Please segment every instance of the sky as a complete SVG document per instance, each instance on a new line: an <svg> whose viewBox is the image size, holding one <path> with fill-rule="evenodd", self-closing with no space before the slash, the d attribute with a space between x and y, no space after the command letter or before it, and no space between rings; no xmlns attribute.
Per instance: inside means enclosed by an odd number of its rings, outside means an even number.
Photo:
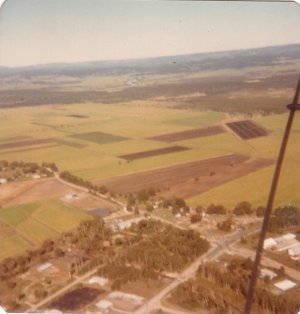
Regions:
<svg viewBox="0 0 300 314"><path fill-rule="evenodd" d="M0 9L0 66L6 66L10 67L62 62L78 62L96 60L109 60L147 57L252 48L296 43L300 43L300 5L290 2L245 2L215 1L211 2L193 1L151 1L80 0L6 0Z"/></svg>

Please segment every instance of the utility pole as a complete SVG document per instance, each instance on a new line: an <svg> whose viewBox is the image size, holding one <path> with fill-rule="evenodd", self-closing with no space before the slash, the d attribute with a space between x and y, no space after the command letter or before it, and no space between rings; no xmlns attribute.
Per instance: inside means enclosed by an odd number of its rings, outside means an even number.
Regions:
<svg viewBox="0 0 300 314"><path fill-rule="evenodd" d="M246 314L251 314L251 305L252 307L254 293L258 275L259 275L259 267L263 250L263 246L267 231L271 214L279 178L282 164L284 157L293 121L296 110L300 110L300 104L298 103L300 91L300 76L294 97L293 102L286 106L290 111L282 142L278 157L274 174L270 190L262 226L260 233L259 240L256 252L256 255L253 267L249 285L248 290L246 301L243 313Z"/></svg>

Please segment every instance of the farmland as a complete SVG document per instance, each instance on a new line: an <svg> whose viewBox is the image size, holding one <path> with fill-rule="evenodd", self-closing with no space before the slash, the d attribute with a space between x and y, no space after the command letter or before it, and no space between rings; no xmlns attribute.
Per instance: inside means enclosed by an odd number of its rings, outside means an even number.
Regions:
<svg viewBox="0 0 300 314"><path fill-rule="evenodd" d="M203 160L177 164L172 166L159 168L148 171L136 173L129 175L115 177L97 182L98 184L107 186L112 191L121 193L136 192L140 190L154 187L163 190L162 194L167 195L188 198L210 189L215 186L221 185L226 182L269 165L272 164L272 160L259 160L251 161L245 156L234 154L227 155Z"/></svg>
<svg viewBox="0 0 300 314"><path fill-rule="evenodd" d="M11 207L3 208L0 211L0 232L2 240L3 238L0 259L13 255L22 253L27 249L41 244L44 240L57 237L62 232L72 229L77 226L80 221L89 219L92 217L80 210L60 202L59 201L49 200Z"/></svg>
<svg viewBox="0 0 300 314"><path fill-rule="evenodd" d="M7 146L1 150L3 159L39 162L48 161L55 162L60 169L68 171L84 179L99 182L108 182L113 178L158 169L157 173L166 167L178 164L185 164L233 154L244 156L249 161L222 176L221 165L209 170L216 173L210 176L199 171L192 174L189 179L185 179L186 189L181 189L181 183L173 181L174 188L168 183L169 192L164 191L166 196L181 191L191 205L203 204L207 205L213 202L223 203L230 207L238 201L246 199L258 205L264 204L284 126L288 114L275 114L266 116L256 115L251 119L242 115L230 115L225 113L208 111L195 111L155 106L155 101L143 101L118 105L89 104L66 106L50 106L4 109L0 111L1 128L0 138L1 144L17 143L25 141L31 145L19 148ZM298 179L293 175L299 168L299 150L296 145L299 141L299 119L297 115L290 144L287 153L286 164L279 187L278 204L286 203L286 196L289 202L299 203L299 198L292 186ZM32 188L32 193L21 195L17 192L10 205L43 199L44 194L34 190L49 190L55 198L68 192L65 186L60 194L58 184L49 181ZM245 140L226 126L230 122L250 120L258 127L268 131L268 135ZM40 142L36 147L34 140L51 139L55 146L48 147L49 143ZM7 193L0 193L0 201L8 198ZM256 184L257 180L264 183L262 188ZM2 191L9 189L8 185L1 187ZM186 150L176 149L183 146ZM86 117L77 119L77 115ZM135 190L128 186L126 190ZM210 181L206 188L203 186ZM26 134L26 139L22 138Z"/></svg>

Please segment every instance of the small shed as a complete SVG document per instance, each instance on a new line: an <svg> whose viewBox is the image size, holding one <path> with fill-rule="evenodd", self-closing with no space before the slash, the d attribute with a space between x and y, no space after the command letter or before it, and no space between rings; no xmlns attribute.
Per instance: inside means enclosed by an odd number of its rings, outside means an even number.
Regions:
<svg viewBox="0 0 300 314"><path fill-rule="evenodd" d="M277 277L277 274L269 269L265 268L263 268L262 270L261 268L260 277L264 278L267 277L269 277L271 280Z"/></svg>
<svg viewBox="0 0 300 314"><path fill-rule="evenodd" d="M7 183L7 179L0 177L0 184L6 184Z"/></svg>
<svg viewBox="0 0 300 314"><path fill-rule="evenodd" d="M45 263L37 267L37 271L40 273L45 271L53 266L52 263L48 262Z"/></svg>
<svg viewBox="0 0 300 314"><path fill-rule="evenodd" d="M35 174L35 173L31 175L31 178L34 179L40 179L41 177L39 174Z"/></svg>
<svg viewBox="0 0 300 314"><path fill-rule="evenodd" d="M103 277L98 276L94 276L90 278L88 282L90 284L96 284L102 287L106 285L108 283L108 279Z"/></svg>
<svg viewBox="0 0 300 314"><path fill-rule="evenodd" d="M113 308L113 304L110 302L104 299L102 300L100 300L97 304L96 302L96 307L103 313L109 313L112 308Z"/></svg>
<svg viewBox="0 0 300 314"><path fill-rule="evenodd" d="M288 253L290 257L300 257L300 242L299 245L295 247L288 249Z"/></svg>
<svg viewBox="0 0 300 314"><path fill-rule="evenodd" d="M288 279L275 283L277 284L274 284L274 286L282 291L287 291L297 286L298 285L294 282L290 280L286 280Z"/></svg>
<svg viewBox="0 0 300 314"><path fill-rule="evenodd" d="M264 240L263 248L266 249L270 249L278 243L272 238L268 238Z"/></svg>

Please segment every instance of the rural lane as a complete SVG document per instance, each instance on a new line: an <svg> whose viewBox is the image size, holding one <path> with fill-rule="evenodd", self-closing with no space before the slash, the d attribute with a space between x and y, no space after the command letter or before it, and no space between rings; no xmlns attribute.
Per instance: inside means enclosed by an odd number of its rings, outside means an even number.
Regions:
<svg viewBox="0 0 300 314"><path fill-rule="evenodd" d="M251 230L241 230L229 236L224 237L222 241L217 241L213 242L211 249L206 253L200 257L181 273L178 278L171 282L171 283L134 312L134 314L144 314L151 313L151 311L156 310L161 308L161 300L165 297L174 289L181 284L193 277L197 271L200 265L204 262L210 261L220 256L224 251L228 250L228 247L233 244L240 240L241 237L257 231L257 230L249 229ZM179 311L176 313L184 313ZM165 307L164 309L168 311Z"/></svg>

